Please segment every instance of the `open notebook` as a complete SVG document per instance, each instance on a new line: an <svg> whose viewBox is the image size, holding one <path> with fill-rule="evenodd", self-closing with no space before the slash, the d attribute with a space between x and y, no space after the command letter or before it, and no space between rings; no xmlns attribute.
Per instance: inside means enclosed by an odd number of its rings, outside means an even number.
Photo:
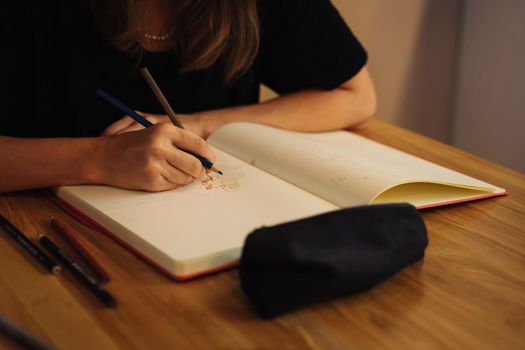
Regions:
<svg viewBox="0 0 525 350"><path fill-rule="evenodd" d="M294 220L346 207L368 204L396 202L409 202L420 208L443 205L505 194L505 190L345 131L309 134L286 131L256 124L234 123L220 128L207 140L214 146L217 156L216 165L224 172L223 176L216 175L169 192L151 193L124 190L105 186L67 186L56 189L58 200L71 211L83 217L176 280L184 280L234 265L238 260L245 237L254 229Z"/></svg>

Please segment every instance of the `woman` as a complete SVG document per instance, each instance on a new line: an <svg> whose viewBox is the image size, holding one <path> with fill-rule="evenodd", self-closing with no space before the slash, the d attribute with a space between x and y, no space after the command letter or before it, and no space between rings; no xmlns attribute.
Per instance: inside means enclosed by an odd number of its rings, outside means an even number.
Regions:
<svg viewBox="0 0 525 350"><path fill-rule="evenodd" d="M0 192L73 184L106 184L123 188L156 191L168 190L189 183L205 173L199 160L178 148L185 149L214 161L216 156L204 139L219 126L236 121L248 121L297 131L321 131L362 125L375 111L374 89L366 67L366 53L347 27L329 0L142 0L98 1L79 0L66 2L33 0L14 4L1 4L2 36L6 42L5 51L4 77L0 82L0 107L3 113L0 132ZM178 129L167 122L158 103L138 72L139 66L148 66L187 130ZM94 94L97 88L105 89L137 110L143 111L157 126L142 129ZM262 82L281 95L270 102L258 103L259 86Z"/></svg>

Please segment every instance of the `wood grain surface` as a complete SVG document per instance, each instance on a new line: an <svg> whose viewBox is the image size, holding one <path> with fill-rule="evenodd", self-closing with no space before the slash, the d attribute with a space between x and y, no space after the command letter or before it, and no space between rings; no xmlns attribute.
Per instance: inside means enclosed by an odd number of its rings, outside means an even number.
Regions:
<svg viewBox="0 0 525 350"><path fill-rule="evenodd" d="M52 229L48 217L52 215L62 219L81 233L80 240L107 269L112 279L107 287L120 304L115 310L107 310L66 272L54 277L31 260L4 232L0 231L0 314L24 327L35 335L60 349L386 349L460 349L525 349L525 176L436 141L379 121L373 121L368 128L358 132L364 136L507 189L511 193L507 196L422 211L430 239L425 258L370 291L312 306L269 321L259 320L240 290L237 270L231 270L189 282L177 283L171 281L110 239L83 226L57 208L44 191L29 191L0 195L0 213L33 239L40 233L47 234L72 255L76 256ZM18 348L11 340L0 334L0 349Z"/></svg>

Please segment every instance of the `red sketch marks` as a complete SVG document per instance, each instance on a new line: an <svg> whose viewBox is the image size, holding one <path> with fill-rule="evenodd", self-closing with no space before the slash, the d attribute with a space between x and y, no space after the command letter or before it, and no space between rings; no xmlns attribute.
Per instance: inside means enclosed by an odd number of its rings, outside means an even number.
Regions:
<svg viewBox="0 0 525 350"><path fill-rule="evenodd" d="M238 183L234 178L228 176L213 174L208 175L210 176L201 180L201 189L209 191L214 190L222 190L228 192L234 192L238 191L239 187L240 187Z"/></svg>
<svg viewBox="0 0 525 350"><path fill-rule="evenodd" d="M213 180L208 179L201 182L201 183L204 188L204 189L208 190L212 190L213 188Z"/></svg>

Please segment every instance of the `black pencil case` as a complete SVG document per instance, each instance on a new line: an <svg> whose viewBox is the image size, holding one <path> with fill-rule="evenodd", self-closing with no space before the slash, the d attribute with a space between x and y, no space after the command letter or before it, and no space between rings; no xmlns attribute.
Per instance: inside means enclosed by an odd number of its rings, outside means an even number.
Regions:
<svg viewBox="0 0 525 350"><path fill-rule="evenodd" d="M425 223L414 206L407 204L384 204L344 209L276 226L257 229L246 238L241 257L239 269L241 288L256 310L264 318L271 318L307 305L345 295L364 291L387 279L408 265L422 258L428 242Z"/></svg>

